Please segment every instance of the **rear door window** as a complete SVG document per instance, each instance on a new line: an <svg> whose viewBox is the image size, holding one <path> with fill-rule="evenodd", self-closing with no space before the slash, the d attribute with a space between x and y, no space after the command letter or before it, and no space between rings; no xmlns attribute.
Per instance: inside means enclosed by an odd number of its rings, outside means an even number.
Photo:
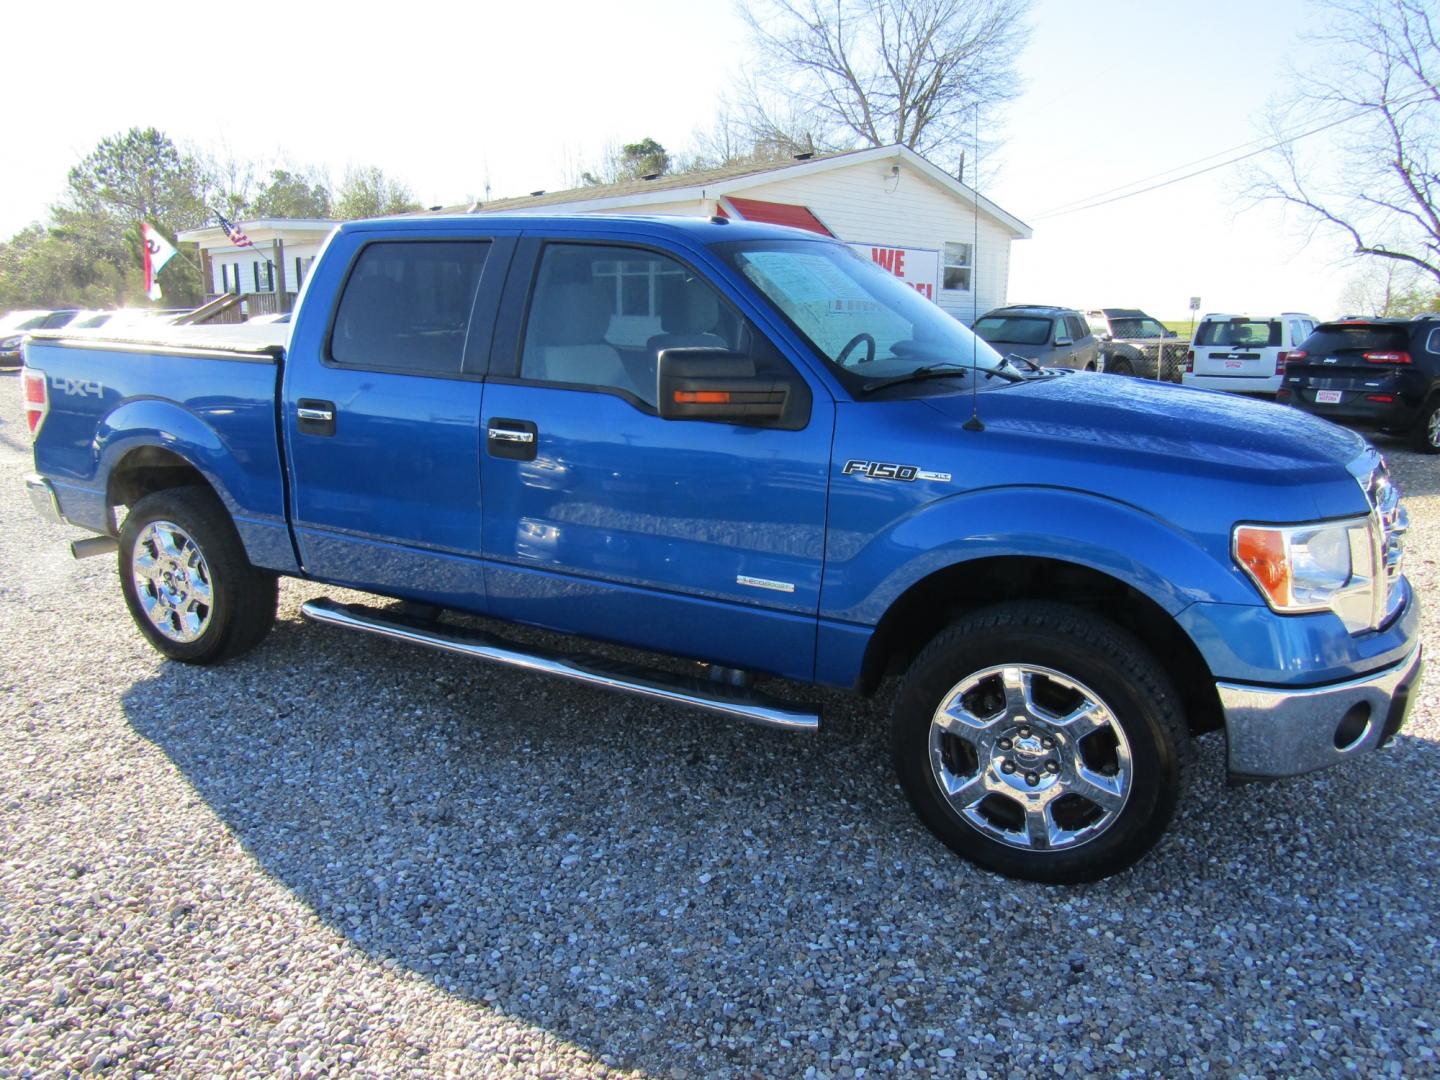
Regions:
<svg viewBox="0 0 1440 1080"><path fill-rule="evenodd" d="M1089 335L1089 330L1085 323L1077 316L1066 316L1065 319L1069 329L1069 336L1077 343L1084 338Z"/></svg>
<svg viewBox="0 0 1440 1080"><path fill-rule="evenodd" d="M486 241L377 242L364 248L346 283L336 315L330 343L330 360L340 366L434 374L458 374L461 370L471 311L489 245Z"/></svg>

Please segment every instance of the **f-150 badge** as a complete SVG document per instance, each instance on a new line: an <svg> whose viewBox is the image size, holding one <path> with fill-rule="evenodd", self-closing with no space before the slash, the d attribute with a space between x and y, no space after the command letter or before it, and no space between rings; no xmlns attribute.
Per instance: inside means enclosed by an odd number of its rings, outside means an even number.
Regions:
<svg viewBox="0 0 1440 1080"><path fill-rule="evenodd" d="M843 475L853 475L858 474L875 479L911 482L918 480L949 482L952 478L950 473L923 470L913 465L851 459L844 464Z"/></svg>

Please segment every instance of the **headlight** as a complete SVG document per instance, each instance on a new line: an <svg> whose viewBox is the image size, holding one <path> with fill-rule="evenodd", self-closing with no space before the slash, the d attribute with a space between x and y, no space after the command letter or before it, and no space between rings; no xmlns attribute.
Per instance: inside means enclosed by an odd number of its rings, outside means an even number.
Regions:
<svg viewBox="0 0 1440 1080"><path fill-rule="evenodd" d="M11 351L19 348L23 340L23 334L17 336L7 337L0 341L0 351Z"/></svg>
<svg viewBox="0 0 1440 1080"><path fill-rule="evenodd" d="M1376 553L1380 550L1379 525L1374 515L1337 522L1298 526L1239 525L1233 532L1233 551L1236 562L1254 582L1272 610L1282 613L1310 613L1329 610L1339 616L1349 632L1356 633L1377 625Z"/></svg>

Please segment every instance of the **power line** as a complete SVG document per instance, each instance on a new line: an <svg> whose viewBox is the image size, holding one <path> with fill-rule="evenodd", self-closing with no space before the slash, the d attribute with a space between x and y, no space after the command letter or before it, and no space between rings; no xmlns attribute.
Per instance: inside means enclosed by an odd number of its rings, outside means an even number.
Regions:
<svg viewBox="0 0 1440 1080"><path fill-rule="evenodd" d="M1211 153L1199 158L1175 166L1136 180L1049 208L1035 215L1035 219L1053 216L1111 194L1125 191L1138 185L1169 176L1176 172L1209 162L1218 157L1248 149L1272 136L1261 136L1238 145ZM1360 111L1353 115L1358 116Z"/></svg>
<svg viewBox="0 0 1440 1080"><path fill-rule="evenodd" d="M1050 219L1096 208L1163 188L1211 172L1292 143L1359 118L1369 112L1369 108L1361 108L1355 112L1261 146L1257 148L1174 178L1131 191L1124 190L1145 180L1136 181L1089 197L1034 216L1029 220L1036 221ZM1423 90L1394 102L1395 107L1402 106L1427 95L1428 91ZM1101 198L1116 191L1126 191L1109 198ZM1165 176L1176 170L1171 169L1154 175ZM1217 155L1213 154L1196 161L1205 161Z"/></svg>

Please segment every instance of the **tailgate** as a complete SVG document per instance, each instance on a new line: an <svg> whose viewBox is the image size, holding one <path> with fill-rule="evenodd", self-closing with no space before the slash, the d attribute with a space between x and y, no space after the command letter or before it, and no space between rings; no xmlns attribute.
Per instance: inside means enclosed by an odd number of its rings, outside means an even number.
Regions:
<svg viewBox="0 0 1440 1080"><path fill-rule="evenodd" d="M1275 375L1279 350L1264 350L1224 347L1205 347L1197 346L1194 350L1194 375L1267 378Z"/></svg>

